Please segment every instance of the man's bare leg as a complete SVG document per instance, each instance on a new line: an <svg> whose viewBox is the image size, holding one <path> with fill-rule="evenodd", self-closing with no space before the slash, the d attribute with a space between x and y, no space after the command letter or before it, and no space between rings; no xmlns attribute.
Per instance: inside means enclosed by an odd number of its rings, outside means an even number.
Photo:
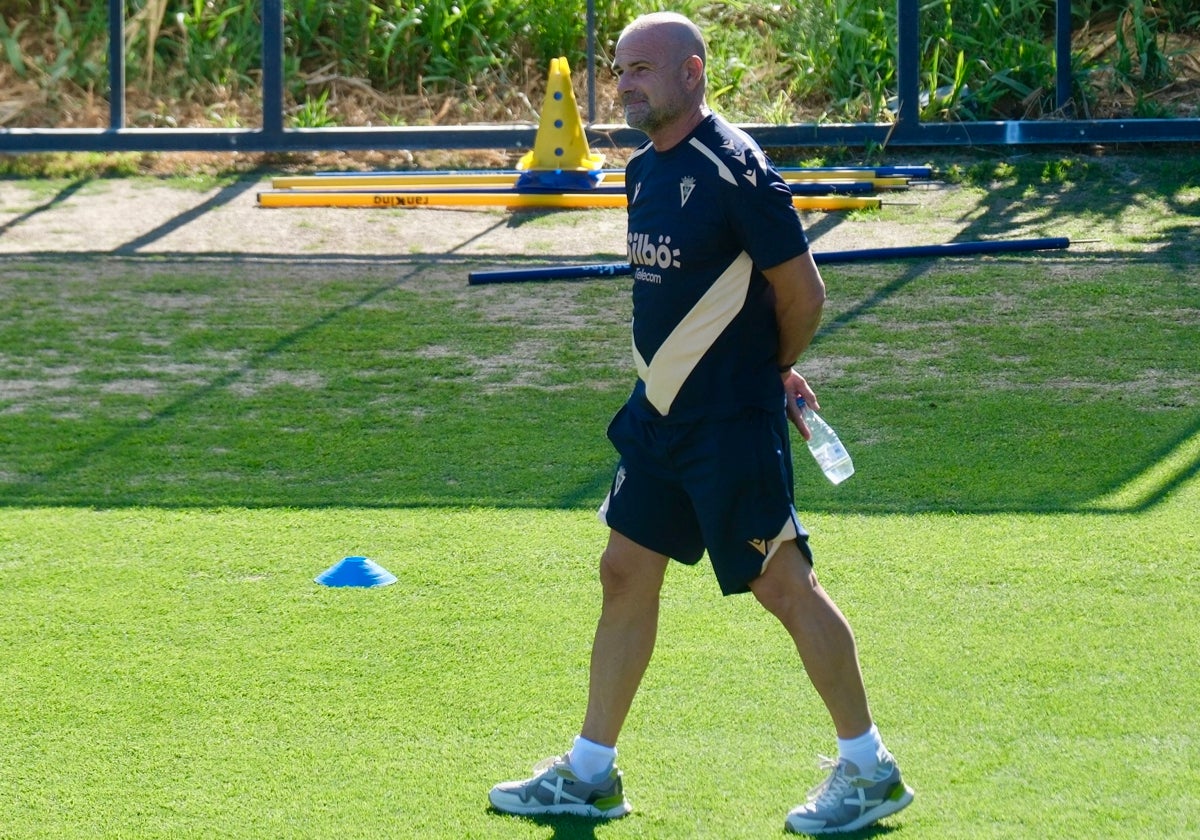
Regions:
<svg viewBox="0 0 1200 840"><path fill-rule="evenodd" d="M788 541L780 547L762 575L750 584L751 590L763 606L780 620L793 640L809 678L828 709L840 738L854 738L871 729L872 721L859 664L854 636L847 620L817 581L811 566L794 541Z"/></svg>
<svg viewBox="0 0 1200 840"><path fill-rule="evenodd" d="M603 591L602 611L595 634L591 656L588 703L581 735L589 741L614 747L653 652L657 629L660 593L669 558L642 547L613 530L601 559L600 574Z"/></svg>

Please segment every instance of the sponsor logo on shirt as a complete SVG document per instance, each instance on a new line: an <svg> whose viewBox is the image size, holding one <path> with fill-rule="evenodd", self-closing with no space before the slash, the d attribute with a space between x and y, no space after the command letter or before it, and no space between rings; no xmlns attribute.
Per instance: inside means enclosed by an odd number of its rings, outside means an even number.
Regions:
<svg viewBox="0 0 1200 840"><path fill-rule="evenodd" d="M633 272L634 281L656 284L662 284L662 275L658 273L648 271L640 267Z"/></svg>
<svg viewBox="0 0 1200 840"><path fill-rule="evenodd" d="M665 269L682 267L680 260L680 249L671 247L671 236L660 235L655 237L650 234L629 232L627 236L627 247L630 264L635 267L642 266L649 268Z"/></svg>

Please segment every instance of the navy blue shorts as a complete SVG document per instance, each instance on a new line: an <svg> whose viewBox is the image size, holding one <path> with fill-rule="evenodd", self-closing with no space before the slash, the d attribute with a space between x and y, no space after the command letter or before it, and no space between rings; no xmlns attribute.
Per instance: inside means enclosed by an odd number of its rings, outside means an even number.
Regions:
<svg viewBox="0 0 1200 840"><path fill-rule="evenodd" d="M706 549L723 594L746 593L780 543L793 538L811 563L808 535L795 515L789 428L785 413L751 408L734 417L694 423L668 423L641 419L625 405L612 420L607 433L621 457L607 498L599 511L600 518L612 529L651 550L688 565L697 564Z"/></svg>

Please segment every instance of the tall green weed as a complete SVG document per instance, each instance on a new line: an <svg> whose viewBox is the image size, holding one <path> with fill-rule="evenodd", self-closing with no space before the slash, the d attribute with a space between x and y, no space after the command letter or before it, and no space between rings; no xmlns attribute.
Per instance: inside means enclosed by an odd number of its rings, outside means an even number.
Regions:
<svg viewBox="0 0 1200 840"><path fill-rule="evenodd" d="M502 0L284 0L286 92L299 107L343 79L391 96L440 94L467 89L494 100L529 91L554 56L565 55L575 68L583 64L587 34L583 0L547 0L541 4ZM885 120L896 93L896 3L861 0L706 1L596 0L597 56L603 67L623 26L639 13L668 8L690 15L702 26L710 43L710 98L715 106L734 119L788 121L818 112L823 120ZM1054 107L1054 4L1044 0L933 0L920 6L920 61L924 119L982 119L1038 116ZM260 78L262 25L260 0L220 3L203 0L126 0L127 88L164 101L254 96ZM39 86L50 98L63 85L103 95L107 86L107 3L96 0L0 0L0 71ZM1165 34L1200 30L1200 13L1192 0L1081 0L1072 5L1075 30L1092 24L1117 27L1116 53L1099 59L1112 83L1141 95L1171 82L1174 64L1162 41ZM1087 100L1092 68L1076 54L1073 98Z"/></svg>
<svg viewBox="0 0 1200 840"><path fill-rule="evenodd" d="M42 1L38 3L16 0L8 0L0 5L0 42L3 59L18 78L30 80L53 95L61 84L70 83L85 89L95 86L107 74L107 16L104 4L87 4L77 8ZM35 49L26 49L24 45L31 42L36 44Z"/></svg>

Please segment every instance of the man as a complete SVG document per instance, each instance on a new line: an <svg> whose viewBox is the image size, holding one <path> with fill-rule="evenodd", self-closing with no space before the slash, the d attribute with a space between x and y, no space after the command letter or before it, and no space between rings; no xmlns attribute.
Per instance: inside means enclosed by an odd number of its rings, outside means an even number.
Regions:
<svg viewBox="0 0 1200 840"><path fill-rule="evenodd" d="M787 816L786 829L811 834L856 830L907 806L913 797L871 719L851 627L815 579L808 542L794 510L788 419L808 438L809 432L795 404L798 397L819 408L815 394L793 367L817 329L826 292L787 187L751 139L708 111L704 100L706 49L699 29L681 14L655 13L634 20L617 41L614 63L627 122L650 137L627 162L628 252L634 270L633 345L639 381L607 431L621 458L608 496L599 513L611 533L599 567L604 601L592 648L588 703L580 734L567 754L536 766L533 778L494 786L489 799L497 810L519 814L571 813L604 819L630 812L616 764L616 743L655 644L660 591L670 559L693 565L707 551L723 595L749 592L784 625L835 724L840 754L827 779Z"/></svg>

